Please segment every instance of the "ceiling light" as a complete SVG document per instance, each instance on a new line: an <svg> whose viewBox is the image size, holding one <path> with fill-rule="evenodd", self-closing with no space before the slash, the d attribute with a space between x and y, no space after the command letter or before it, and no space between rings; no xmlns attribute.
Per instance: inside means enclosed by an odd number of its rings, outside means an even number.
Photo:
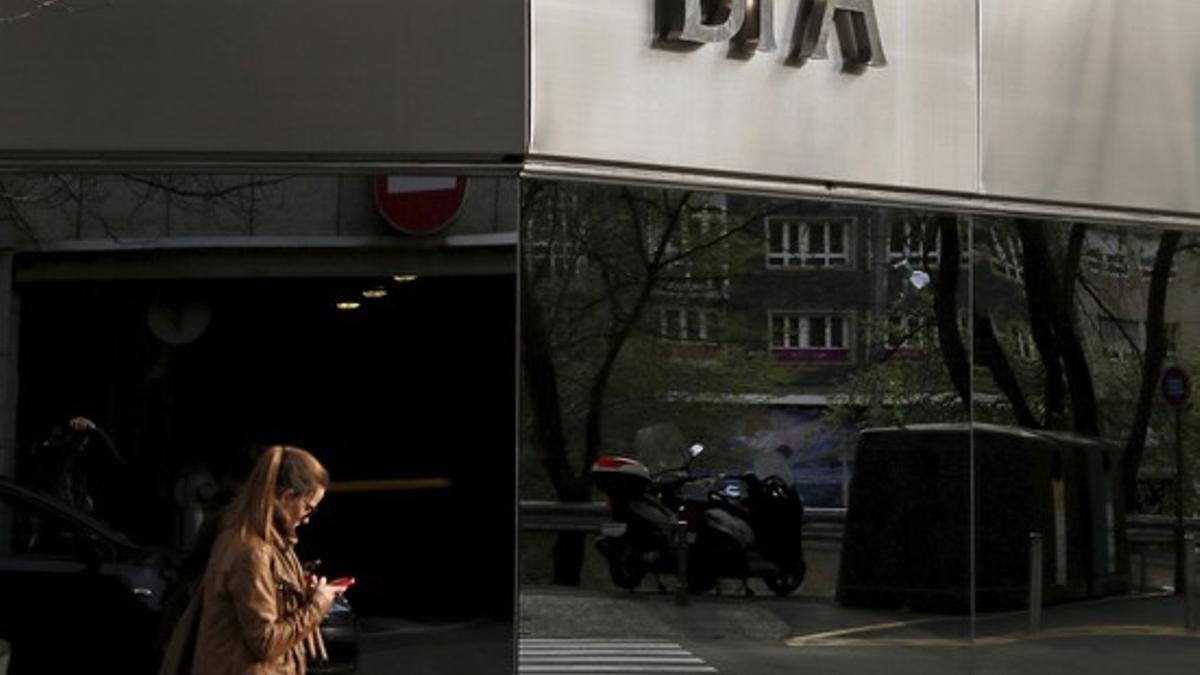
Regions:
<svg viewBox="0 0 1200 675"><path fill-rule="evenodd" d="M361 303L353 301L344 301L340 302L337 302L336 305L339 310L348 311L354 310L358 309L361 305Z"/></svg>
<svg viewBox="0 0 1200 675"><path fill-rule="evenodd" d="M385 288L373 288L362 291L362 297L370 299L379 299L387 296L388 292Z"/></svg>
<svg viewBox="0 0 1200 675"><path fill-rule="evenodd" d="M398 283L404 283L413 281L417 279L417 275L394 275L393 280Z"/></svg>

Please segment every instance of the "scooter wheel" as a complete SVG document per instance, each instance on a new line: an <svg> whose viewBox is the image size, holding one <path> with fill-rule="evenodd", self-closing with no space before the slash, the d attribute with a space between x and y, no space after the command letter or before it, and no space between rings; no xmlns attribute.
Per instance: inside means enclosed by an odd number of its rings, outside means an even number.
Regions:
<svg viewBox="0 0 1200 675"><path fill-rule="evenodd" d="M635 547L625 540L616 540L611 542L605 554L608 560L610 575L613 581L618 587L626 589L633 589L639 586L646 572L644 563Z"/></svg>
<svg viewBox="0 0 1200 675"><path fill-rule="evenodd" d="M789 568L764 574L763 579L766 584L777 596L782 597L788 596L800 586L806 574L806 563L802 560Z"/></svg>

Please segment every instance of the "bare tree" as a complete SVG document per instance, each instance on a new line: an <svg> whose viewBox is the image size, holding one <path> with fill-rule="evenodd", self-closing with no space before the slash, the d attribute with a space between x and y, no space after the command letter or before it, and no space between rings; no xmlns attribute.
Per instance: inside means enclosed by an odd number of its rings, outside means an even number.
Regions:
<svg viewBox="0 0 1200 675"><path fill-rule="evenodd" d="M664 190L600 187L535 182L526 186L523 200L522 365L533 440L557 498L562 501L586 501L591 495L590 469L603 449L614 376L633 339L646 336L665 338L658 316L649 310L666 297L703 307L719 305L731 266L729 256L735 239L751 225L760 221L764 211L734 217L725 206L699 193ZM578 585L584 550L582 534L562 533L554 546L554 583Z"/></svg>
<svg viewBox="0 0 1200 675"><path fill-rule="evenodd" d="M1078 328L1077 289L1082 280L1080 266L1088 225L1077 223L1070 225L1061 257L1056 257L1051 246L1052 227L1043 222L1018 218L1014 224L1021 242L1024 277L1023 287L1033 340L1042 365L1043 419L1037 419L982 306L975 302L974 323L974 346L978 361L989 368L994 383L1007 399L1018 425L1034 428L1067 429L1086 436L1101 436L1100 411L1085 342ZM1127 433L1121 464L1125 504L1135 506L1137 472L1142 460L1154 394L1166 353L1166 336L1164 317L1167 288L1182 233L1166 229L1159 236L1146 305L1146 345L1136 397L1136 410ZM966 401L962 379L966 372L959 337L952 329L957 272L939 274L934 284L942 356L960 395ZM941 256L957 255L960 244L957 230L942 223Z"/></svg>

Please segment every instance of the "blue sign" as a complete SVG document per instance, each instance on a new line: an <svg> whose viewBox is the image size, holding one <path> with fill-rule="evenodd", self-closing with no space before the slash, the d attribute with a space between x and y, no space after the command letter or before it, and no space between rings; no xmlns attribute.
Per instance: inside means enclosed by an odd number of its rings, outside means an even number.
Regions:
<svg viewBox="0 0 1200 675"><path fill-rule="evenodd" d="M1187 402L1190 392L1190 383L1189 378L1185 370L1178 366L1171 366L1164 371L1161 381L1161 391L1168 405L1179 408Z"/></svg>

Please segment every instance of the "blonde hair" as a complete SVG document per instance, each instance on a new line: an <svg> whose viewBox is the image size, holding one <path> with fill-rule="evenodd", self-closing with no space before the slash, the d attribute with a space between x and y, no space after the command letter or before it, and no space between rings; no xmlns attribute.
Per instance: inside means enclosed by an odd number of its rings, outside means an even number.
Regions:
<svg viewBox="0 0 1200 675"><path fill-rule="evenodd" d="M289 490L299 495L308 495L319 489L327 489L329 485L329 473L309 451L294 446L274 445L266 449L259 457L253 469L226 514L225 526L236 530L244 540L252 537L270 541L273 537L277 499Z"/></svg>

